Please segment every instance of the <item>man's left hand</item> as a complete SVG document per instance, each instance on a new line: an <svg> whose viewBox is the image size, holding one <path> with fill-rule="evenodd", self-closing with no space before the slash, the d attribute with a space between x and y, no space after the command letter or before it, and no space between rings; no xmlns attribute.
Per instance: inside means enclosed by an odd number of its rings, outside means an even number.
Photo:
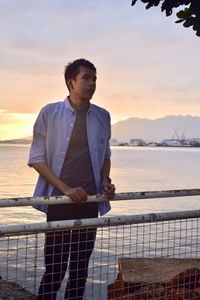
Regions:
<svg viewBox="0 0 200 300"><path fill-rule="evenodd" d="M102 184L103 190L103 194L107 197L105 198L112 199L113 199L115 195L115 185L105 180L103 180Z"/></svg>

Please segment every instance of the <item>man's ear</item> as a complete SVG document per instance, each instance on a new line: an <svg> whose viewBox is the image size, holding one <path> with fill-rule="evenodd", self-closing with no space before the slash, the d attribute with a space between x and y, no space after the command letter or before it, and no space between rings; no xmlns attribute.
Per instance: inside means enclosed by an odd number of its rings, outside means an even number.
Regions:
<svg viewBox="0 0 200 300"><path fill-rule="evenodd" d="M67 85L70 90L74 88L73 87L72 80L70 79L68 80L67 81Z"/></svg>

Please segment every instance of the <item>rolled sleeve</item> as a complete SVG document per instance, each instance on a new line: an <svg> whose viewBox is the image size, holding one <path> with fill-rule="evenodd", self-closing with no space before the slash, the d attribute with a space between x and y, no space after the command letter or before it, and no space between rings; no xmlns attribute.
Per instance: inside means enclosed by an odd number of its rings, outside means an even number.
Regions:
<svg viewBox="0 0 200 300"><path fill-rule="evenodd" d="M29 157L28 164L30 167L34 164L37 163L45 163L46 161L46 137L47 127L47 123L45 115L45 108L43 108L38 116L38 117L34 125L33 132L33 140L31 145Z"/></svg>
<svg viewBox="0 0 200 300"><path fill-rule="evenodd" d="M109 159L111 156L110 142L111 134L111 125L110 120L110 116L108 113L109 117L109 121L108 132L108 137L106 147L105 155L105 159Z"/></svg>
<svg viewBox="0 0 200 300"><path fill-rule="evenodd" d="M111 151L109 141L106 147L105 158L105 159L109 159L111 156Z"/></svg>

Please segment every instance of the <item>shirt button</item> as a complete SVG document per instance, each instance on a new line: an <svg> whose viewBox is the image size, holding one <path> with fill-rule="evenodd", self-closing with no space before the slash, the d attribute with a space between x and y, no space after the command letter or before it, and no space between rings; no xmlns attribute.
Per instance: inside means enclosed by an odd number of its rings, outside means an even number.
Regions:
<svg viewBox="0 0 200 300"><path fill-rule="evenodd" d="M67 141L69 141L69 137L68 136Z"/></svg>
<svg viewBox="0 0 200 300"><path fill-rule="evenodd" d="M71 123L70 125L72 128L73 124L73 123Z"/></svg>

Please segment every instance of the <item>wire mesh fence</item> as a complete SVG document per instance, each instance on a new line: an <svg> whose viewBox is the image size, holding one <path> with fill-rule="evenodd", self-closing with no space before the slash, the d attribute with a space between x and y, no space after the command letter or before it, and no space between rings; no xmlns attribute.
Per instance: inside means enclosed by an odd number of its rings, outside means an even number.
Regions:
<svg viewBox="0 0 200 300"><path fill-rule="evenodd" d="M73 299L80 300L81 296L77 294L85 289L83 299L103 300L107 299L118 300L141 300L149 299L160 300L200 299L200 240L199 233L200 211L168 213L93 219L78 220L8 226L0 226L0 299ZM48 272L42 287L41 282L45 271L45 259ZM71 249L71 266L67 265L68 254ZM67 280L68 281L68 289L66 293ZM55 293L58 288L57 298ZM85 286L86 277L87 281Z"/></svg>

